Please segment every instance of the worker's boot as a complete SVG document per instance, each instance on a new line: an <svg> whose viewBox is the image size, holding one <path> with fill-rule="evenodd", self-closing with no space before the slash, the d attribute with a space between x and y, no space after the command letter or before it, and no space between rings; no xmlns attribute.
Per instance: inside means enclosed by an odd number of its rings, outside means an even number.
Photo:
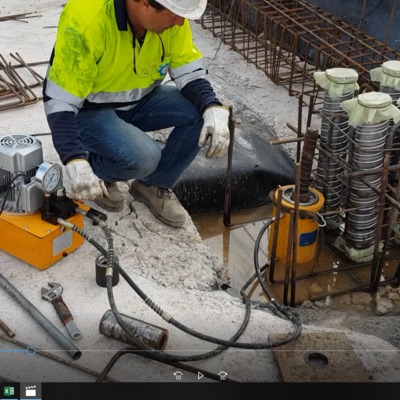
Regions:
<svg viewBox="0 0 400 400"><path fill-rule="evenodd" d="M166 224L175 227L181 227L185 223L186 217L186 212L174 193L169 189L164 189L153 186L147 185L136 180L132 182L129 192L137 201L145 203L149 206L150 209L156 217Z"/></svg>
<svg viewBox="0 0 400 400"><path fill-rule="evenodd" d="M120 191L117 182L104 182L108 192L109 198L104 196L98 199L94 200L97 205L106 210L112 212L117 212L122 211L124 204L124 199L123 195Z"/></svg>

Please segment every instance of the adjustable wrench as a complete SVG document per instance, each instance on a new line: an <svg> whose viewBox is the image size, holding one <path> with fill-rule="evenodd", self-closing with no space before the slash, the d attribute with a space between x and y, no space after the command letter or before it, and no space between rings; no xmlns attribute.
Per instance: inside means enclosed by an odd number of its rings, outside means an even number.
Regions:
<svg viewBox="0 0 400 400"><path fill-rule="evenodd" d="M52 303L61 321L66 327L72 339L77 340L82 338L81 333L74 322L72 314L63 300L61 295L63 290L63 288L61 284L54 282L49 282L48 285L50 286L51 290L44 287L41 288L41 295L42 299L46 300Z"/></svg>

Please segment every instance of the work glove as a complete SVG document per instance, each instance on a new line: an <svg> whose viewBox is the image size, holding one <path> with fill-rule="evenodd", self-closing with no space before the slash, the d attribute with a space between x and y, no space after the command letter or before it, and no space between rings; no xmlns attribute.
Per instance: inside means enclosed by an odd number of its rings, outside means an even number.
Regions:
<svg viewBox="0 0 400 400"><path fill-rule="evenodd" d="M88 161L84 159L74 159L66 164L65 170L69 183L68 187L66 189L67 196L72 199L89 200L94 200L103 197L109 197L108 192L103 181L95 175Z"/></svg>
<svg viewBox="0 0 400 400"><path fill-rule="evenodd" d="M204 123L200 135L198 145L203 148L209 136L211 137L211 142L208 150L206 154L206 158L218 158L223 156L228 148L229 144L229 128L228 126L229 112L227 108L222 106L211 106L204 111L203 115Z"/></svg>

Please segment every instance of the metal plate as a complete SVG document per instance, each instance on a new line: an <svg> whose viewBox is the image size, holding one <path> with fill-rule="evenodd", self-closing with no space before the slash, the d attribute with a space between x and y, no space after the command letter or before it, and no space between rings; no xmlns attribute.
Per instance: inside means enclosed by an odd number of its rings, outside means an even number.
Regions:
<svg viewBox="0 0 400 400"><path fill-rule="evenodd" d="M361 362L355 353L350 342L344 333L322 333L304 333L297 339L272 350L282 378L283 382L367 382L368 378ZM269 338L273 341L283 338L283 335L270 335Z"/></svg>

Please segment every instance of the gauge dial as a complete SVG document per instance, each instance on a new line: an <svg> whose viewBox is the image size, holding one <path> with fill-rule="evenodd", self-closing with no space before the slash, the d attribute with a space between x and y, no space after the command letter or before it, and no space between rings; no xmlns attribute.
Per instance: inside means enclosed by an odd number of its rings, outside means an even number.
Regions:
<svg viewBox="0 0 400 400"><path fill-rule="evenodd" d="M58 164L54 164L46 162L40 165L38 170L35 176L35 181L38 187L46 193L51 193L55 191L59 188L62 181L62 168Z"/></svg>

